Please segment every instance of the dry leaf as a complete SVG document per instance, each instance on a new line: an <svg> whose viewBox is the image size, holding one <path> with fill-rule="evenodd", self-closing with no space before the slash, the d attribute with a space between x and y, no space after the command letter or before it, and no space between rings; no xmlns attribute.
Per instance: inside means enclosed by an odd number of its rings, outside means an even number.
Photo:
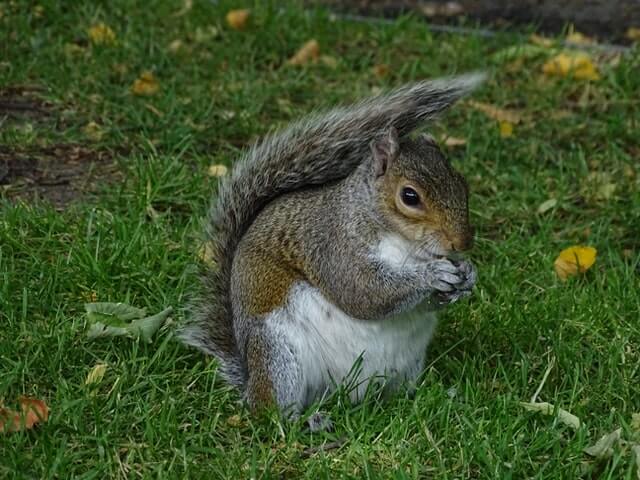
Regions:
<svg viewBox="0 0 640 480"><path fill-rule="evenodd" d="M390 70L390 69L389 65L385 64L377 64L372 67L372 72L376 78L381 78L385 77L389 74Z"/></svg>
<svg viewBox="0 0 640 480"><path fill-rule="evenodd" d="M545 63L542 68L543 72L547 75L552 76L573 77L571 78L586 80L598 80L600 76L596 67L590 57L584 53L574 53L570 54L564 53L560 53Z"/></svg>
<svg viewBox="0 0 640 480"><path fill-rule="evenodd" d="M595 248L588 246L573 246L561 251L554 263L554 267L557 274L561 280L565 280L571 276L586 272L595 263L597 252Z"/></svg>
<svg viewBox="0 0 640 480"><path fill-rule="evenodd" d="M547 402L520 402L520 405L529 411L539 412L545 415L553 415L556 409L553 405ZM557 417L559 421L575 429L580 429L581 423L579 418L571 413L561 408L557 408Z"/></svg>
<svg viewBox="0 0 640 480"><path fill-rule="evenodd" d="M466 145L467 143L466 139L457 137L449 136L445 136L441 141L445 146L453 148Z"/></svg>
<svg viewBox="0 0 640 480"><path fill-rule="evenodd" d="M214 253L210 243L204 243L200 248L198 252L198 258L205 264L210 266L214 266L216 262L215 261Z"/></svg>
<svg viewBox="0 0 640 480"><path fill-rule="evenodd" d="M182 40L178 39L174 39L168 46L168 50L172 53L176 53L181 49L183 44Z"/></svg>
<svg viewBox="0 0 640 480"><path fill-rule="evenodd" d="M248 22L250 15L250 9L238 9L229 11L226 16L226 21L229 26L233 29L238 30L243 30L246 26Z"/></svg>
<svg viewBox="0 0 640 480"><path fill-rule="evenodd" d="M626 38L632 41L636 41L640 40L640 28L636 27L629 27L626 32L625 35Z"/></svg>
<svg viewBox="0 0 640 480"><path fill-rule="evenodd" d="M107 364L96 364L87 375L85 382L86 385L96 384L101 382L103 378L107 368Z"/></svg>
<svg viewBox="0 0 640 480"><path fill-rule="evenodd" d="M14 432L31 429L39 422L46 422L48 418L49 410L46 404L41 400L28 397L21 397L17 400L20 406L20 413L4 407L0 407L0 433Z"/></svg>
<svg viewBox="0 0 640 480"><path fill-rule="evenodd" d="M471 100L466 103L473 108L480 111L491 118L501 122L508 122L516 125L522 121L522 117L520 113L511 109L505 109L499 108L493 105L481 102Z"/></svg>
<svg viewBox="0 0 640 480"><path fill-rule="evenodd" d="M613 454L613 446L620 442L622 429L620 428L602 437L592 446L584 449L585 453L593 457L600 459L605 459L611 457Z"/></svg>
<svg viewBox="0 0 640 480"><path fill-rule="evenodd" d="M115 43L116 36L112 29L103 23L98 23L88 29L88 35L91 43L98 45L110 45Z"/></svg>
<svg viewBox="0 0 640 480"><path fill-rule="evenodd" d="M227 419L227 424L232 427L237 428L241 426L242 426L242 421L240 415L235 414L237 415L233 415Z"/></svg>
<svg viewBox="0 0 640 480"><path fill-rule="evenodd" d="M337 68L338 64L338 60L334 57L327 55L321 55L319 61L324 65L332 69L333 69Z"/></svg>
<svg viewBox="0 0 640 480"><path fill-rule="evenodd" d="M632 429L636 432L640 433L640 413L633 413L632 416L631 425L630 425Z"/></svg>
<svg viewBox="0 0 640 480"><path fill-rule="evenodd" d="M499 126L500 136L503 138L507 138L512 136L514 128L513 124L507 121L500 121Z"/></svg>
<svg viewBox="0 0 640 480"><path fill-rule="evenodd" d="M553 46L555 42L554 41L554 40L537 34L533 34L529 37L529 41L534 44L540 46L548 48Z"/></svg>
<svg viewBox="0 0 640 480"><path fill-rule="evenodd" d="M571 31L566 37L566 41L573 44L578 45L591 45L595 43L595 40L577 31Z"/></svg>
<svg viewBox="0 0 640 480"><path fill-rule="evenodd" d="M91 139L98 142L102 138L104 133L99 125L95 122L91 121L83 129L84 133Z"/></svg>
<svg viewBox="0 0 640 480"><path fill-rule="evenodd" d="M213 164L215 165L210 165L208 168L207 174L212 177L221 177L226 175L228 170L228 169L225 165L219 164Z"/></svg>
<svg viewBox="0 0 640 480"><path fill-rule="evenodd" d="M287 62L287 64L292 65L304 65L310 62L314 62L318 60L320 53L320 47L318 42L314 38L305 43Z"/></svg>
<svg viewBox="0 0 640 480"><path fill-rule="evenodd" d="M145 71L135 80L130 89L133 94L138 95L153 95L159 91L160 86L158 82L153 73L149 71Z"/></svg>
<svg viewBox="0 0 640 480"><path fill-rule="evenodd" d="M557 204L557 199L552 198L543 202L538 206L537 213L539 214L543 214L555 207Z"/></svg>

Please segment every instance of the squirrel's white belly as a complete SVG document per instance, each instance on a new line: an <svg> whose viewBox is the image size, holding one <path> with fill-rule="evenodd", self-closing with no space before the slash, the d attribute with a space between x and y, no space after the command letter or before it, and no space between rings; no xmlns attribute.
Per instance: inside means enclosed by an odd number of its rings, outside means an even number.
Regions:
<svg viewBox="0 0 640 480"><path fill-rule="evenodd" d="M352 318L326 299L319 290L306 283L299 283L292 288L285 307L274 312L267 318L267 327L296 350L296 356L300 361L303 385L299 401L302 406L308 405L332 389L337 384L345 384L350 387L350 393L353 400L361 399L370 381L376 377L392 387L414 381L422 369L427 346L436 323L436 315L419 307L410 312L382 320L361 320Z"/></svg>

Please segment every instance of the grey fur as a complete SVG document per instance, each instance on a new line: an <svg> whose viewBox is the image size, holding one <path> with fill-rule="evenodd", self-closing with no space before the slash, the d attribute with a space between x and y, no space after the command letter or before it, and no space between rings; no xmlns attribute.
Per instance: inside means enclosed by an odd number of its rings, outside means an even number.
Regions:
<svg viewBox="0 0 640 480"><path fill-rule="evenodd" d="M222 180L218 193L212 204L207 231L207 238L216 266L203 274L201 294L193 305L194 311L190 322L180 333L182 340L216 357L220 364L220 373L232 385L245 388L248 377L246 361L240 353L234 326L230 279L234 257L240 241L258 214L275 199L285 194L307 187L327 184L347 177L370 156L369 144L389 127L394 127L403 138L424 122L432 119L459 98L477 86L485 78L481 73L423 82L401 87L387 94L363 101L351 107L338 108L325 114L314 114L298 122L281 132L270 135L250 148L236 164L230 176ZM384 304L375 307L381 312L385 311ZM405 303L415 302L414 298L406 298ZM369 312L353 312L362 315Z"/></svg>

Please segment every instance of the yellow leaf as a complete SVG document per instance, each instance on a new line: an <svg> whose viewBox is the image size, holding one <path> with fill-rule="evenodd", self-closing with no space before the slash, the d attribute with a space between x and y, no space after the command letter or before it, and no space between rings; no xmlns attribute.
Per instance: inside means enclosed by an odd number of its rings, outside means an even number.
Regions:
<svg viewBox="0 0 640 480"><path fill-rule="evenodd" d="M596 43L593 39L577 31L571 31L566 37L566 41L573 44L578 45L590 45Z"/></svg>
<svg viewBox="0 0 640 480"><path fill-rule="evenodd" d="M100 127L95 121L90 121L83 129L84 133L91 139L95 141L100 141L104 133Z"/></svg>
<svg viewBox="0 0 640 480"><path fill-rule="evenodd" d="M513 124L507 121L500 121L499 126L500 136L503 138L507 138L512 136L514 128Z"/></svg>
<svg viewBox="0 0 640 480"><path fill-rule="evenodd" d="M88 29L88 35L91 43L98 45L102 44L107 45L115 44L116 36L112 29L103 23L98 23Z"/></svg>
<svg viewBox="0 0 640 480"><path fill-rule="evenodd" d="M138 95L152 95L158 92L160 87L158 82L153 73L149 71L145 71L135 80L130 89L133 94Z"/></svg>
<svg viewBox="0 0 640 480"><path fill-rule="evenodd" d="M287 62L287 64L292 65L304 65L312 61L315 62L319 58L320 52L320 47L318 42L314 38L305 43Z"/></svg>
<svg viewBox="0 0 640 480"><path fill-rule="evenodd" d="M518 124L522 119L521 114L515 110L499 108L493 105L481 102L471 100L466 103L473 108L480 111L489 117L500 122L508 122L514 124Z"/></svg>
<svg viewBox="0 0 640 480"><path fill-rule="evenodd" d="M553 46L554 44L554 40L537 34L533 34L529 36L529 41L534 44L540 46L548 48Z"/></svg>
<svg viewBox="0 0 640 480"><path fill-rule="evenodd" d="M626 38L632 41L639 41L640 39L640 28L636 27L629 27L626 32L625 35Z"/></svg>
<svg viewBox="0 0 640 480"><path fill-rule="evenodd" d="M85 382L86 385L96 384L101 382L103 378L107 368L107 364L96 364L87 375Z"/></svg>
<svg viewBox="0 0 640 480"><path fill-rule="evenodd" d="M447 136L441 140L444 145L452 148L466 145L467 142L466 139L457 137L449 136Z"/></svg>
<svg viewBox="0 0 640 480"><path fill-rule="evenodd" d="M228 170L226 166L221 164L213 164L215 165L210 165L207 172L208 175L214 177L221 177L226 175Z"/></svg>
<svg viewBox="0 0 640 480"><path fill-rule="evenodd" d="M243 30L246 26L248 22L250 15L250 9L238 9L236 10L232 10L227 13L226 18L227 23L232 29L239 30Z"/></svg>
<svg viewBox="0 0 640 480"><path fill-rule="evenodd" d="M596 67L588 55L584 53L566 54L568 53L560 53L544 64L542 69L545 74L551 76L571 77L576 79L591 80L598 80L600 76Z"/></svg>
<svg viewBox="0 0 640 480"><path fill-rule="evenodd" d="M595 248L587 246L573 246L561 251L554 263L555 270L560 279L565 280L571 276L586 272L595 263L597 252Z"/></svg>

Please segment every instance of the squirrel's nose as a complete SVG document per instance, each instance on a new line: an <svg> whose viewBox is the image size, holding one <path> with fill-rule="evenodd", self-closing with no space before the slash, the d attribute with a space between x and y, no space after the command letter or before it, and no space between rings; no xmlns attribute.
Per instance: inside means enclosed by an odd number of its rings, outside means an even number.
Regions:
<svg viewBox="0 0 640 480"><path fill-rule="evenodd" d="M469 231L455 235L451 242L451 250L456 251L466 251L472 248L473 244L473 228L469 228Z"/></svg>

